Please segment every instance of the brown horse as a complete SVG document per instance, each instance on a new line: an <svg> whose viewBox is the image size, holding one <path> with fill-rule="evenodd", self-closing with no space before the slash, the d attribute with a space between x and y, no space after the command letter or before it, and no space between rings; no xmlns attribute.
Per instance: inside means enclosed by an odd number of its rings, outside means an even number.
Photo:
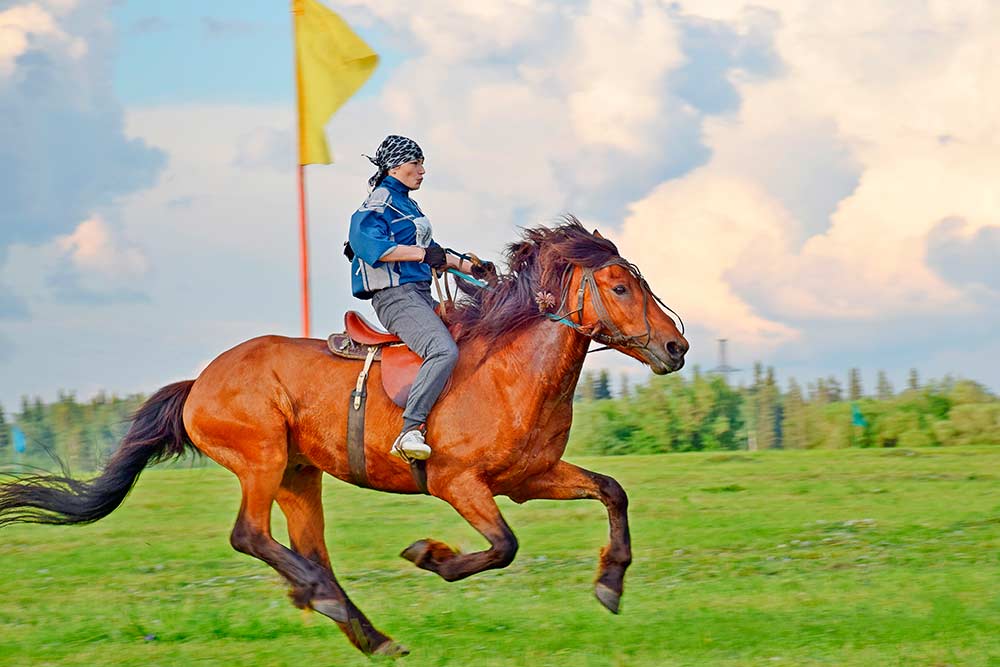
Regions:
<svg viewBox="0 0 1000 667"><path fill-rule="evenodd" d="M681 368L688 344L635 267L621 258L614 244L569 218L557 227L525 230L523 239L507 247L509 273L493 288L468 293L450 315L461 353L448 390L429 417L427 436L435 450L425 467L429 492L451 504L491 545L484 551L459 553L443 543L424 538L404 550L402 556L450 582L511 563L519 545L493 499L503 494L519 503L533 499L598 499L608 508L611 541L601 552L594 593L603 605L617 614L625 570L631 562L626 493L616 480L561 461L571 424L574 391L592 338L639 360L661 375ZM233 548L265 561L290 582L292 602L332 618L356 647L367 653L401 655L406 650L377 630L347 596L333 574L325 542L321 489L323 473L351 481L346 444L348 401L362 362L333 357L321 340L267 336L249 340L221 354L193 381L178 382L160 389L137 411L133 425L99 476L87 483L60 476L31 476L0 486L0 525L17 522L84 524L106 516L122 502L146 464L182 453L190 444L235 474L242 485L242 502L231 538ZM389 446L401 425L401 410L382 391L371 391L367 404L368 427L365 437L368 485L377 490L398 493L419 492L408 465L389 454ZM287 519L290 549L271 536L270 513L276 500ZM371 386L378 387L379 368L374 366Z"/></svg>

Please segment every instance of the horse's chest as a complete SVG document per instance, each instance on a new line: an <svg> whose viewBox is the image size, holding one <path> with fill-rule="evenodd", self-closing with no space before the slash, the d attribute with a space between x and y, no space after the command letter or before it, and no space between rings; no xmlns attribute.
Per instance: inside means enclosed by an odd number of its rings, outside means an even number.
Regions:
<svg viewBox="0 0 1000 667"><path fill-rule="evenodd" d="M562 458L568 438L571 415L560 410L543 416L546 417L536 421L533 427L518 438L505 468L498 477L508 484L514 484L543 473L556 464Z"/></svg>

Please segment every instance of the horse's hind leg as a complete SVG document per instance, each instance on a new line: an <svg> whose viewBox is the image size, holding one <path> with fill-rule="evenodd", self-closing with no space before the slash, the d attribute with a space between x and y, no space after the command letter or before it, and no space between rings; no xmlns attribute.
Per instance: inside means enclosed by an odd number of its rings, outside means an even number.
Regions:
<svg viewBox="0 0 1000 667"><path fill-rule="evenodd" d="M243 491L243 501L231 538L232 546L237 550L259 558L270 565L289 581L293 590L293 600L297 603L303 602L334 620L355 646L363 652L402 656L407 651L375 629L362 612L355 607L333 576L322 540L322 524L318 528L307 525L321 509L319 505L319 480L296 480L270 462L267 467L254 465L253 473L239 476ZM295 544L308 551L311 544L315 558L307 558L283 546L273 539L270 530L270 513L273 502L280 493L289 519L289 531Z"/></svg>
<svg viewBox="0 0 1000 667"><path fill-rule="evenodd" d="M625 572L631 562L631 547L627 513L628 499L622 487L615 479L560 461L547 472L525 481L516 491L508 494L511 499L519 503L534 499L547 499L564 500L588 498L600 500L607 508L610 527L609 544L602 549L597 579L595 583L595 595L604 606L614 613L618 613Z"/></svg>
<svg viewBox="0 0 1000 667"><path fill-rule="evenodd" d="M322 470L311 466L292 466L285 471L276 499L282 511L286 517L291 547L293 551L327 570L333 578L332 568L324 537L325 522L322 507L321 491L322 485ZM290 595L295 605L300 608L310 607L315 595L314 588L298 588L293 585Z"/></svg>
<svg viewBox="0 0 1000 667"><path fill-rule="evenodd" d="M490 549L461 555L441 542L429 539L419 540L403 551L401 555L419 567L435 572L447 581L455 581L488 569L505 567L512 562L517 552L518 542L500 512L489 488L477 479L468 477L457 479L437 496L448 502L475 528L491 543Z"/></svg>

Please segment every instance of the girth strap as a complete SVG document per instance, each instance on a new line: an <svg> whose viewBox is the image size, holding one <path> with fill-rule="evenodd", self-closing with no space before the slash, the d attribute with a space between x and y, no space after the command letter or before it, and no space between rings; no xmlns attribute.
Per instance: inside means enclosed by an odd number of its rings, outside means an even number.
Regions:
<svg viewBox="0 0 1000 667"><path fill-rule="evenodd" d="M363 368L358 377L355 388L352 392L348 412L347 447L349 470L353 483L359 487L370 488L367 475L364 437L365 415L367 396L367 380L371 366L380 346L370 346L368 350ZM411 473L418 488L422 493L429 495L427 483L426 461L411 460L410 465Z"/></svg>
<svg viewBox="0 0 1000 667"><path fill-rule="evenodd" d="M426 460L411 460L410 463L411 473L418 488L424 495L430 495L427 484Z"/></svg>
<svg viewBox="0 0 1000 667"><path fill-rule="evenodd" d="M358 377L355 389L352 393L348 413L347 444L349 469L354 484L361 487L369 488L366 467L366 462L364 446L364 425L367 394L366 383L371 366L379 346L371 346L368 351L363 368Z"/></svg>

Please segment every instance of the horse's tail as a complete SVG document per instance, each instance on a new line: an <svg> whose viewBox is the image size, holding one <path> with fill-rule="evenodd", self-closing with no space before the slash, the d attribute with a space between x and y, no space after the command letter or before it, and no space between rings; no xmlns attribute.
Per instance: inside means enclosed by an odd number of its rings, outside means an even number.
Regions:
<svg viewBox="0 0 1000 667"><path fill-rule="evenodd" d="M166 385L151 397L134 413L132 426L98 477L86 482L59 475L34 475L17 477L14 481L0 485L0 526L16 523L69 524L84 524L96 521L108 515L121 504L132 488L142 470L149 464L181 455L190 443L182 418L182 409L195 381L189 380Z"/></svg>

